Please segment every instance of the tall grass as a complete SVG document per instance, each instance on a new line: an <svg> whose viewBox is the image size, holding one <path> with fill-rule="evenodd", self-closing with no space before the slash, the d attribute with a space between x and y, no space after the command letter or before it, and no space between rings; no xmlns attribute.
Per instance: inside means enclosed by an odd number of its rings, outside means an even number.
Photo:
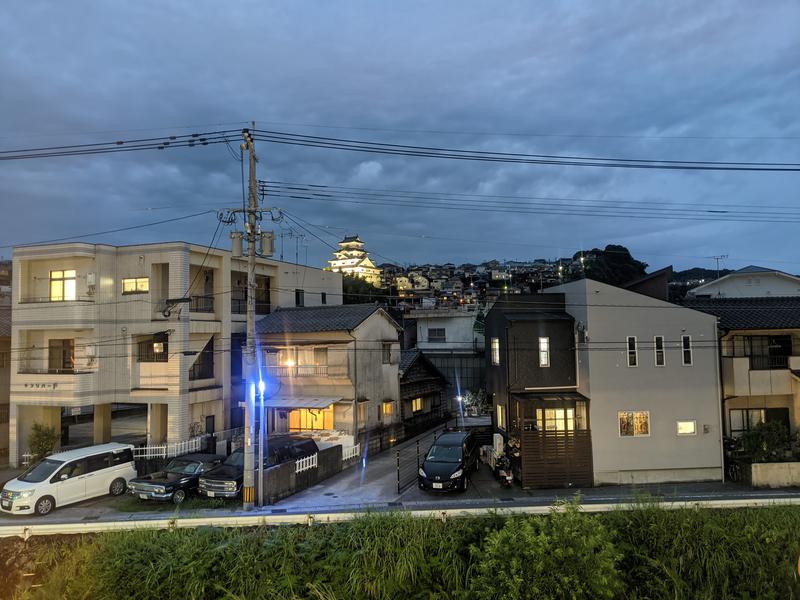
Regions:
<svg viewBox="0 0 800 600"><path fill-rule="evenodd" d="M515 587L518 598L531 598L545 576L560 582L557 587L547 583L549 598L573 597L579 585L591 596L642 599L800 598L800 589L793 575L800 552L800 507L743 510L691 510L669 511L650 505L638 509L591 516L573 511L566 519L554 516L502 518L498 516L441 521L398 514L367 515L351 522L307 527L294 526L227 530L211 528L168 531L134 531L100 535L55 543L39 557L40 567L37 578L43 586L20 595L25 598L107 599L169 598L248 600L418 599L502 597L504 578L536 577L535 581ZM599 564L606 564L600 577L608 577L608 586L593 580L587 587L580 578L596 577ZM537 546L529 553L526 539Z"/></svg>

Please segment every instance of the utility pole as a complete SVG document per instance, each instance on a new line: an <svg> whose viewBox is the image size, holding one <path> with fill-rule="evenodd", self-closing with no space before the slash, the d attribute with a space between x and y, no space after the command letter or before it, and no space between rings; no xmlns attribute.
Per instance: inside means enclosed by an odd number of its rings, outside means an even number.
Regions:
<svg viewBox="0 0 800 600"><path fill-rule="evenodd" d="M243 139L242 150L249 153L249 182L248 207L246 213L245 227L248 245L247 302L246 306L247 322L245 357L245 372L247 385L245 401L245 413L244 417L245 435L243 484L243 510L248 511L254 509L254 423L256 367L255 326L255 300L257 291L255 273L256 257L257 217L259 210L256 171L256 160L254 140L249 130L244 129L242 133ZM263 444L258 451L263 453ZM256 126L253 121L253 131Z"/></svg>
<svg viewBox="0 0 800 600"><path fill-rule="evenodd" d="M728 255L718 255L720 256L715 256L711 257L716 261L716 279L718 280L720 277L720 260L728 259Z"/></svg>

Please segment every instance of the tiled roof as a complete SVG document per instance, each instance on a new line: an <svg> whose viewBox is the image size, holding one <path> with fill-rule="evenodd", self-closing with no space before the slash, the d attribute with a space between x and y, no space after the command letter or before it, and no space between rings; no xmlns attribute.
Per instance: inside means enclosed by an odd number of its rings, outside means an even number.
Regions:
<svg viewBox="0 0 800 600"><path fill-rule="evenodd" d="M11 337L11 306L0 306L0 337Z"/></svg>
<svg viewBox="0 0 800 600"><path fill-rule="evenodd" d="M408 370L411 366L421 354L421 351L418 349L413 349L409 350L405 350L401 352L401 358L399 367L399 371L401 375Z"/></svg>
<svg viewBox="0 0 800 600"><path fill-rule="evenodd" d="M725 330L742 329L783 329L800 328L800 297L788 297L723 298L688 298L684 301L683 305L689 308L717 316L720 321L720 327Z"/></svg>
<svg viewBox="0 0 800 600"><path fill-rule="evenodd" d="M302 333L332 331L351 331L380 308L379 304L350 304L347 305L289 308L280 308L258 321L256 325L256 332L262 334L289 333Z"/></svg>

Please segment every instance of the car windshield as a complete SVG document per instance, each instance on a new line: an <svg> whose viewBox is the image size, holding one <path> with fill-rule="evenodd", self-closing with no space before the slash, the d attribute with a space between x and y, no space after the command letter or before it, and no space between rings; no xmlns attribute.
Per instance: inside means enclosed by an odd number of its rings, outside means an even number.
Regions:
<svg viewBox="0 0 800 600"><path fill-rule="evenodd" d="M29 467L26 471L17 478L19 481L35 483L42 482L54 473L64 462L45 458Z"/></svg>
<svg viewBox="0 0 800 600"><path fill-rule="evenodd" d="M455 463L460 462L462 455L462 451L460 446L441 446L434 445L430 449L427 455L426 460L433 462Z"/></svg>
<svg viewBox="0 0 800 600"><path fill-rule="evenodd" d="M232 466L243 466L244 460L244 452L235 452L228 456L224 463L224 464Z"/></svg>
<svg viewBox="0 0 800 600"><path fill-rule="evenodd" d="M186 474L194 474L198 467L198 463L183 459L173 459L167 466L165 470L168 472Z"/></svg>

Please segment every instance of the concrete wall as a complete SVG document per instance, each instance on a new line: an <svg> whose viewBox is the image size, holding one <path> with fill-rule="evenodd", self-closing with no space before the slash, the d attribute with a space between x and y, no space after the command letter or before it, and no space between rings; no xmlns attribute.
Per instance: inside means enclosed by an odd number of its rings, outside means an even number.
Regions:
<svg viewBox="0 0 800 600"><path fill-rule="evenodd" d="M592 435L595 484L679 481L721 478L721 407L719 383L716 319L712 316L590 280L582 280L551 288L547 291L566 293L567 309L578 320L586 323L588 342L579 349L580 371L588 376L589 383L580 387L588 392ZM650 411L650 435L641 437L622 437L619 432L618 411ZM627 363L626 336L636 336L638 340L638 367L629 367ZM655 366L653 337L664 335L666 364L663 368ZM693 365L682 366L681 335L692 335ZM696 435L677 436L678 420L696 420Z"/></svg>
<svg viewBox="0 0 800 600"><path fill-rule="evenodd" d="M772 488L795 487L800 486L800 462L784 462L780 463L754 463L750 465L751 471L751 486L757 488Z"/></svg>
<svg viewBox="0 0 800 600"><path fill-rule="evenodd" d="M473 351L476 347L481 350L484 346L484 336L475 332L473 328L477 312L458 309L444 309L426 310L412 310L407 317L417 320L417 345L423 352L434 351ZM444 328L446 332L445 342L428 341L428 328Z"/></svg>
<svg viewBox="0 0 800 600"><path fill-rule="evenodd" d="M295 473L295 461L290 461L265 470L263 482L265 492L264 497L266 504L273 504L282 499L304 490L340 472L343 468L342 457L342 445L338 445L319 450L317 457L317 467L305 470L299 473Z"/></svg>

